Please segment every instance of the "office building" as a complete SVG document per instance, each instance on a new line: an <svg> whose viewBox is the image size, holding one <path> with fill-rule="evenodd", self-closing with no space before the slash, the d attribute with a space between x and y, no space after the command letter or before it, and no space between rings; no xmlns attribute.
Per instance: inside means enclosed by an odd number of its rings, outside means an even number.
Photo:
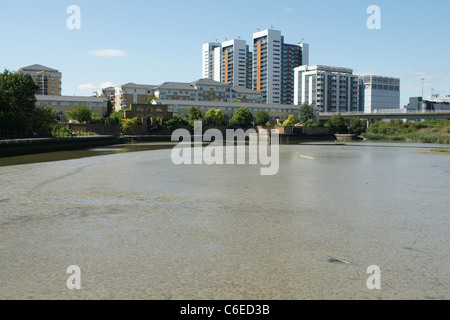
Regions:
<svg viewBox="0 0 450 320"><path fill-rule="evenodd" d="M373 113L379 111L395 109L400 109L400 78L371 75L361 75L359 78L361 89L361 97L363 106L364 106L362 110L366 113Z"/></svg>
<svg viewBox="0 0 450 320"><path fill-rule="evenodd" d="M353 69L317 65L311 66L299 66L294 69L294 79L295 85L294 100L294 104L299 105L305 103L312 104L321 112L354 112L361 111L359 92L359 77L353 74Z"/></svg>
<svg viewBox="0 0 450 320"><path fill-rule="evenodd" d="M62 96L62 73L58 70L37 64L35 64L30 66L21 68L17 71L24 73L22 74L30 75L39 87L37 94L42 95L49 95Z"/></svg>

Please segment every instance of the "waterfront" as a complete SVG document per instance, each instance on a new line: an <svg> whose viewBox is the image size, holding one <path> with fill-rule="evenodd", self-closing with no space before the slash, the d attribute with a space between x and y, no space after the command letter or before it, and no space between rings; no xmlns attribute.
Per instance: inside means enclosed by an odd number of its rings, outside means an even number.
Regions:
<svg viewBox="0 0 450 320"><path fill-rule="evenodd" d="M277 176L261 176L259 165L174 166L170 158L171 147L151 144L119 146L72 152L50 162L53 153L40 160L27 155L23 165L10 165L16 158L2 159L0 187L0 299L355 299L448 299L450 290L449 271L450 251L448 243L450 233L448 201L450 193L450 159L448 154L429 153L436 145L379 143L350 143L344 146L327 143L304 143L280 146L280 170ZM71 265L79 265L82 275L82 290L72 292L66 288L66 268ZM366 285L367 269L371 264L381 267L381 290L369 290ZM339 264L329 259L328 255L341 258L350 264Z"/></svg>

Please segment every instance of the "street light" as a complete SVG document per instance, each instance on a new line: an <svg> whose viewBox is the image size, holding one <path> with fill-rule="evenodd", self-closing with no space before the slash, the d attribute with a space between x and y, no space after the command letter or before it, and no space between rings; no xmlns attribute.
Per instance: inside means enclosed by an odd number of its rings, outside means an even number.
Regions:
<svg viewBox="0 0 450 320"><path fill-rule="evenodd" d="M425 78L421 78L422 82L422 99L424 99L424 82Z"/></svg>

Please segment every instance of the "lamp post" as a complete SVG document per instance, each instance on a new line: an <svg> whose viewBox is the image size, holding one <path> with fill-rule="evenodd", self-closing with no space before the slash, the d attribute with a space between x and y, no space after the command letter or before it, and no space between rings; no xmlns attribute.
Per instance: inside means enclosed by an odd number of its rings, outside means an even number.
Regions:
<svg viewBox="0 0 450 320"><path fill-rule="evenodd" d="M425 78L421 78L422 82L422 99L424 99L424 82Z"/></svg>

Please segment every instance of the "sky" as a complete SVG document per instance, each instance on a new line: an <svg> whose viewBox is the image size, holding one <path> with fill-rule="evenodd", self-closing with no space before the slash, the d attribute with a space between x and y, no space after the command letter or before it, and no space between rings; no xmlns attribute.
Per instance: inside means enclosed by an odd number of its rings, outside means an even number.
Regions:
<svg viewBox="0 0 450 320"><path fill-rule="evenodd" d="M34 64L39 64L62 71L62 94L89 96L102 87L121 85L130 82L156 85L166 82L192 82L201 78L202 63L202 43L223 41L240 38L251 44L253 33L270 28L281 31L286 43L296 44L302 41L310 44L310 64L352 68L355 74L369 74L399 77L401 81L401 106L407 105L409 97L422 96L422 86L425 97L435 94L450 95L450 42L448 38L450 31L450 0L389 0L347 0L343 1L331 0L314 1L292 0L208 0L123 1L109 0L43 0L39 1L19 0L2 0L0 4L0 69L13 71ZM372 19L373 12L367 12L371 4L380 7L380 29L368 29L367 21ZM67 10L72 4L80 8L78 20L73 20L75 12ZM67 21L80 23L78 28L68 28Z"/></svg>

